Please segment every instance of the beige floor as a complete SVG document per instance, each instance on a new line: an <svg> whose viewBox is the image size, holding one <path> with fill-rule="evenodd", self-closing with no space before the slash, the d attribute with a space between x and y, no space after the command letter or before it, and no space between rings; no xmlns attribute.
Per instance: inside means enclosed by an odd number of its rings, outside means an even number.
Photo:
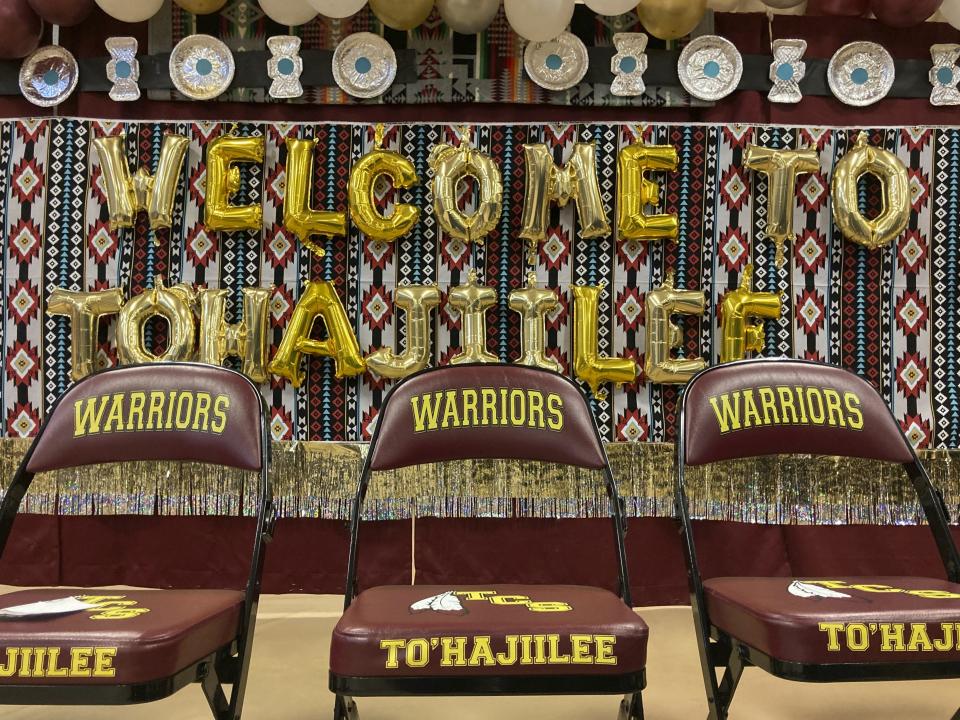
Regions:
<svg viewBox="0 0 960 720"><path fill-rule="evenodd" d="M337 618L340 597L289 595L262 598L244 716L248 720L312 720L332 717L332 697L327 689L328 638ZM732 720L838 720L948 720L960 704L960 681L809 685L776 680L753 668L746 672L733 707ZM705 718L706 711L689 608L644 608L641 613L651 627L648 667L648 687L644 699L647 720L695 720ZM468 720L549 718L553 720L616 719L617 697L568 697L564 698L360 699L358 703L362 720ZM3 707L0 711L3 720L207 720L210 716L199 688L190 686L169 699L148 705L116 708Z"/></svg>

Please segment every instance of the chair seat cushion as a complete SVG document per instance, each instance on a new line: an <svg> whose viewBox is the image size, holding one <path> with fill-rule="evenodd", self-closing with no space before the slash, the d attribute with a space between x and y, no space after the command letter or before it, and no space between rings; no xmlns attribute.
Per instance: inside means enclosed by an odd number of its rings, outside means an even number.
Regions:
<svg viewBox="0 0 960 720"><path fill-rule="evenodd" d="M96 609L30 619L0 619L0 684L135 684L169 677L232 641L237 636L244 597L243 592L220 590L126 590L57 588L19 591L0 596L0 608L75 596L97 605Z"/></svg>
<svg viewBox="0 0 960 720"><path fill-rule="evenodd" d="M837 577L802 579L783 577L748 578L744 577L713 578L704 582L706 604L712 624L750 646L776 659L807 664L925 662L960 662L960 585L937 579L918 577L875 577Z"/></svg>
<svg viewBox="0 0 960 720"><path fill-rule="evenodd" d="M541 675L623 675L644 670L648 632L647 624L614 594L599 588L562 585L514 585L468 586L380 586L365 591L356 598L335 627L331 645L330 673L343 677L413 677Z"/></svg>

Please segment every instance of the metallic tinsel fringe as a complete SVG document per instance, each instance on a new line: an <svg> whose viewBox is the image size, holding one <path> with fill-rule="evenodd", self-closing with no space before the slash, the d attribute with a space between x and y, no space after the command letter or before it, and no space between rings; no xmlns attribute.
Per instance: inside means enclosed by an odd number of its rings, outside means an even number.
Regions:
<svg viewBox="0 0 960 720"><path fill-rule="evenodd" d="M695 518L766 523L837 523L916 524L922 516L908 481L897 466L859 459L779 456L719 463L709 467L690 469L687 492ZM369 519L392 519L419 516L454 517L600 517L609 512L600 474L546 463L520 463L494 460L436 464L382 473L373 479L365 509ZM228 469L185 463L134 463L73 469L37 476L21 510L36 513L95 514L225 515L252 514L256 497L256 475ZM276 442L273 452L273 489L280 516L347 519L367 445L359 443ZM673 516L673 445L652 443L611 443L606 447L630 516ZM954 519L960 510L960 450L922 451L921 456L936 485L942 490ZM30 440L6 439L0 441L0 481L5 485L13 475Z"/></svg>

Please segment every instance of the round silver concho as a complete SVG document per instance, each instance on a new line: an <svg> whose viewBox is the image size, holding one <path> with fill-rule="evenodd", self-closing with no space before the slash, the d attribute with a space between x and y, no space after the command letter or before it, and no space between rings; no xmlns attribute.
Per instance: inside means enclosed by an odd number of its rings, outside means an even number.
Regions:
<svg viewBox="0 0 960 720"><path fill-rule="evenodd" d="M186 37L175 46L169 59L169 72L175 88L186 97L196 100L207 100L215 98L228 89L234 77L235 65L232 53L225 43L218 39L208 35L199 34Z"/></svg>
<svg viewBox="0 0 960 720"><path fill-rule="evenodd" d="M552 40L528 43L524 52L524 67L529 77L538 85L548 90L557 91L568 89L578 84L586 74L589 64L588 52L584 43L575 35L569 32L564 32Z"/></svg>
<svg viewBox="0 0 960 720"><path fill-rule="evenodd" d="M742 57L734 45L728 39L714 35L705 35L693 39L682 51L678 61L678 73L680 81L685 90L692 96L705 101L715 101L724 98L736 89L740 81L743 69Z"/></svg>
<svg viewBox="0 0 960 720"><path fill-rule="evenodd" d="M35 105L43 107L55 106L70 96L77 86L79 71L77 61L69 51L60 46L52 45L39 48L29 55L22 64L19 75L19 85L22 93L26 99Z"/></svg>
<svg viewBox="0 0 960 720"><path fill-rule="evenodd" d="M847 44L840 48L831 58L828 68L828 84L834 96L843 103L853 106L866 106L874 103L885 97L891 89L895 75L895 68L893 59L887 50L877 43L862 41Z"/></svg>
<svg viewBox="0 0 960 720"><path fill-rule="evenodd" d="M333 54L332 69L336 83L345 93L358 98L371 98L381 95L393 84L397 70L396 54L388 42L379 36L368 32L358 32L345 37L337 46Z"/></svg>

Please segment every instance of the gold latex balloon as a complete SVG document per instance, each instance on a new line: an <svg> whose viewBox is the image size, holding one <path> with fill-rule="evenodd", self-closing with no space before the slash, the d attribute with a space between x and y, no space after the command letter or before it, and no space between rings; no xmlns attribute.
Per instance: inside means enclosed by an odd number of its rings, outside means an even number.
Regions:
<svg viewBox="0 0 960 720"><path fill-rule="evenodd" d="M269 371L290 381L295 388L301 386L305 378L301 363L303 355L314 355L333 358L335 363L335 376L339 379L360 374L365 371L365 364L360 352L358 341L334 284L328 281L308 281L291 317L275 356L268 366ZM327 339L321 341L310 338L317 317L323 320L327 333Z"/></svg>
<svg viewBox="0 0 960 720"><path fill-rule="evenodd" d="M619 240L642 240L667 239L676 240L678 235L678 217L676 213L647 215L644 211L647 205L657 205L659 198L659 183L645 177L644 173L649 170L663 170L676 171L678 164L678 155L675 147L668 145L648 145L638 142L622 149L618 157L617 213L618 236Z"/></svg>
<svg viewBox="0 0 960 720"><path fill-rule="evenodd" d="M426 285L410 285L397 288L394 299L394 304L405 311L406 319L406 349L398 355L389 348L383 348L373 352L366 357L367 368L379 376L393 379L402 378L427 367L430 357L430 318L432 310L438 306L440 301L440 293L438 287Z"/></svg>
<svg viewBox="0 0 960 720"><path fill-rule="evenodd" d="M132 176L126 158L126 144L124 136L99 137L92 141L99 159L107 200L110 229L133 227L139 211L146 211L152 228L167 228L171 226L173 210L181 168L190 142L187 137L168 133L162 142L156 175L151 175L148 169L141 167Z"/></svg>
<svg viewBox="0 0 960 720"><path fill-rule="evenodd" d="M117 341L120 363L125 364L189 360L194 356L196 337L196 323L193 308L196 293L186 284L178 284L170 288L165 288L162 276L157 276L154 287L129 300L120 311L117 333ZM164 317L168 325L167 350L161 355L156 355L146 348L143 333L144 325L154 316Z"/></svg>
<svg viewBox="0 0 960 720"><path fill-rule="evenodd" d="M477 270L470 270L466 284L456 286L449 291L448 300L449 304L460 311L462 320L461 329L462 336L460 353L450 358L450 365L470 363L499 363L499 357L486 350L486 310L497 302L497 291L489 286L477 284Z"/></svg>
<svg viewBox="0 0 960 720"><path fill-rule="evenodd" d="M226 4L227 0L174 0L176 4L188 12L198 15L208 14L219 11Z"/></svg>
<svg viewBox="0 0 960 720"><path fill-rule="evenodd" d="M527 273L526 286L522 289L512 291L509 296L509 307L520 314L522 323L522 333L521 356L514 362L517 364L548 369L557 372L563 371L560 361L546 355L544 324L545 315L554 309L559 303L557 296L551 289L537 288L537 278L534 272Z"/></svg>
<svg viewBox="0 0 960 720"><path fill-rule="evenodd" d="M370 9L384 25L394 29L404 31L413 29L425 21L433 8L434 0L369 0Z"/></svg>
<svg viewBox="0 0 960 720"><path fill-rule="evenodd" d="M763 319L777 319L782 311L782 297L775 293L752 291L753 266L749 263L744 269L739 288L726 294L722 304L721 348L720 363L743 359L749 351L761 352L764 347L764 330ZM759 318L760 322L754 322L752 318Z"/></svg>
<svg viewBox="0 0 960 720"><path fill-rule="evenodd" d="M612 358L600 356L598 352L598 299L606 286L602 284L598 286L571 286L574 299L574 370L576 377L588 384L598 400L606 399L607 391L599 389L601 385L607 382L618 383L630 383L636 378L638 371L637 366L633 359L616 357Z"/></svg>
<svg viewBox="0 0 960 720"><path fill-rule="evenodd" d="M461 142L458 148L445 144L434 145L427 162L435 172L432 187L435 214L441 229L451 236L469 242L482 243L485 236L495 229L502 212L502 183L500 171L491 157L473 148L470 142L470 130L464 127L461 131ZM458 208L457 199L458 184L468 176L477 180L479 192L476 212L467 216Z"/></svg>
<svg viewBox="0 0 960 720"><path fill-rule="evenodd" d="M270 378L266 368L269 351L269 305L274 289L273 285L264 287L250 287L242 289L243 301L243 313L241 322L231 324L226 322L227 300L231 291L224 289L200 289L199 294L200 320L201 333L199 345L199 362L220 366L227 357L233 356L242 358L242 373L258 384L265 382Z"/></svg>
<svg viewBox="0 0 960 720"><path fill-rule="evenodd" d="M80 292L54 287L50 294L47 305L47 314L54 316L66 316L70 318L70 328L72 364L70 374L72 380L77 381L95 371L95 358L98 339L99 319L104 316L117 313L121 310L125 298L122 290L118 288L92 292Z"/></svg>
<svg viewBox="0 0 960 720"><path fill-rule="evenodd" d="M554 201L562 208L572 199L576 202L580 236L584 238L605 237L611 231L601 197L596 168L594 143L575 143L570 159L564 166L555 165L549 148L543 144L524 145L526 169L525 195L519 237L527 239L533 248L545 238L549 220L549 205Z"/></svg>
<svg viewBox="0 0 960 720"><path fill-rule="evenodd" d="M708 364L702 357L680 359L672 357L672 350L680 347L682 343L682 328L671 320L674 314L691 314L702 315L707 304L703 291L677 290L674 284L674 273L669 271L663 284L647 293L645 321L646 333L646 348L644 370L648 382L663 384L684 384Z"/></svg>
<svg viewBox="0 0 960 720"><path fill-rule="evenodd" d="M230 198L239 191L241 182L240 170L232 164L238 162L251 162L262 163L264 159L265 145L263 136L244 136L224 135L210 141L207 153L205 210L205 226L215 231L259 230L262 226L262 206L258 204L235 206L230 204Z"/></svg>
<svg viewBox="0 0 960 720"><path fill-rule="evenodd" d="M768 189L766 227L766 236L773 240L776 246L776 264L781 265L785 262L784 244L796 237L793 228L793 213L795 202L795 186L798 175L819 171L819 163L817 151L811 148L796 150L776 150L750 144L747 148L744 161L746 167L768 175Z"/></svg>
<svg viewBox="0 0 960 720"><path fill-rule="evenodd" d="M331 237L346 235L346 213L325 210L319 211L312 209L310 202L312 194L315 147L318 141L314 139L286 138L286 145L288 151L286 169L286 183L283 214L285 227L295 234L303 245L318 257L324 257L325 249L311 238L316 235Z"/></svg>
<svg viewBox="0 0 960 720"><path fill-rule="evenodd" d="M854 147L835 166L831 187L832 209L833 220L846 238L869 249L875 249L890 244L908 227L911 205L908 173L904 164L892 153L882 148L869 146L865 132L860 132ZM860 212L858 198L858 182L860 177L868 173L873 174L879 182L883 198L882 209L877 217L869 219Z"/></svg>
<svg viewBox="0 0 960 720"><path fill-rule="evenodd" d="M689 34L699 23L706 11L707 0L641 0L637 8L638 17L647 32L655 37L666 40L677 39Z"/></svg>
<svg viewBox="0 0 960 720"><path fill-rule="evenodd" d="M419 180L414 166L410 160L395 152L382 148L384 125L377 125L375 132L375 149L357 161L351 170L348 191L350 214L355 225L370 238L385 241L392 241L413 229L419 219L419 208L409 204L396 204L390 216L385 216L377 210L374 192L377 180L383 175L389 176L395 188L405 189L416 185Z"/></svg>

